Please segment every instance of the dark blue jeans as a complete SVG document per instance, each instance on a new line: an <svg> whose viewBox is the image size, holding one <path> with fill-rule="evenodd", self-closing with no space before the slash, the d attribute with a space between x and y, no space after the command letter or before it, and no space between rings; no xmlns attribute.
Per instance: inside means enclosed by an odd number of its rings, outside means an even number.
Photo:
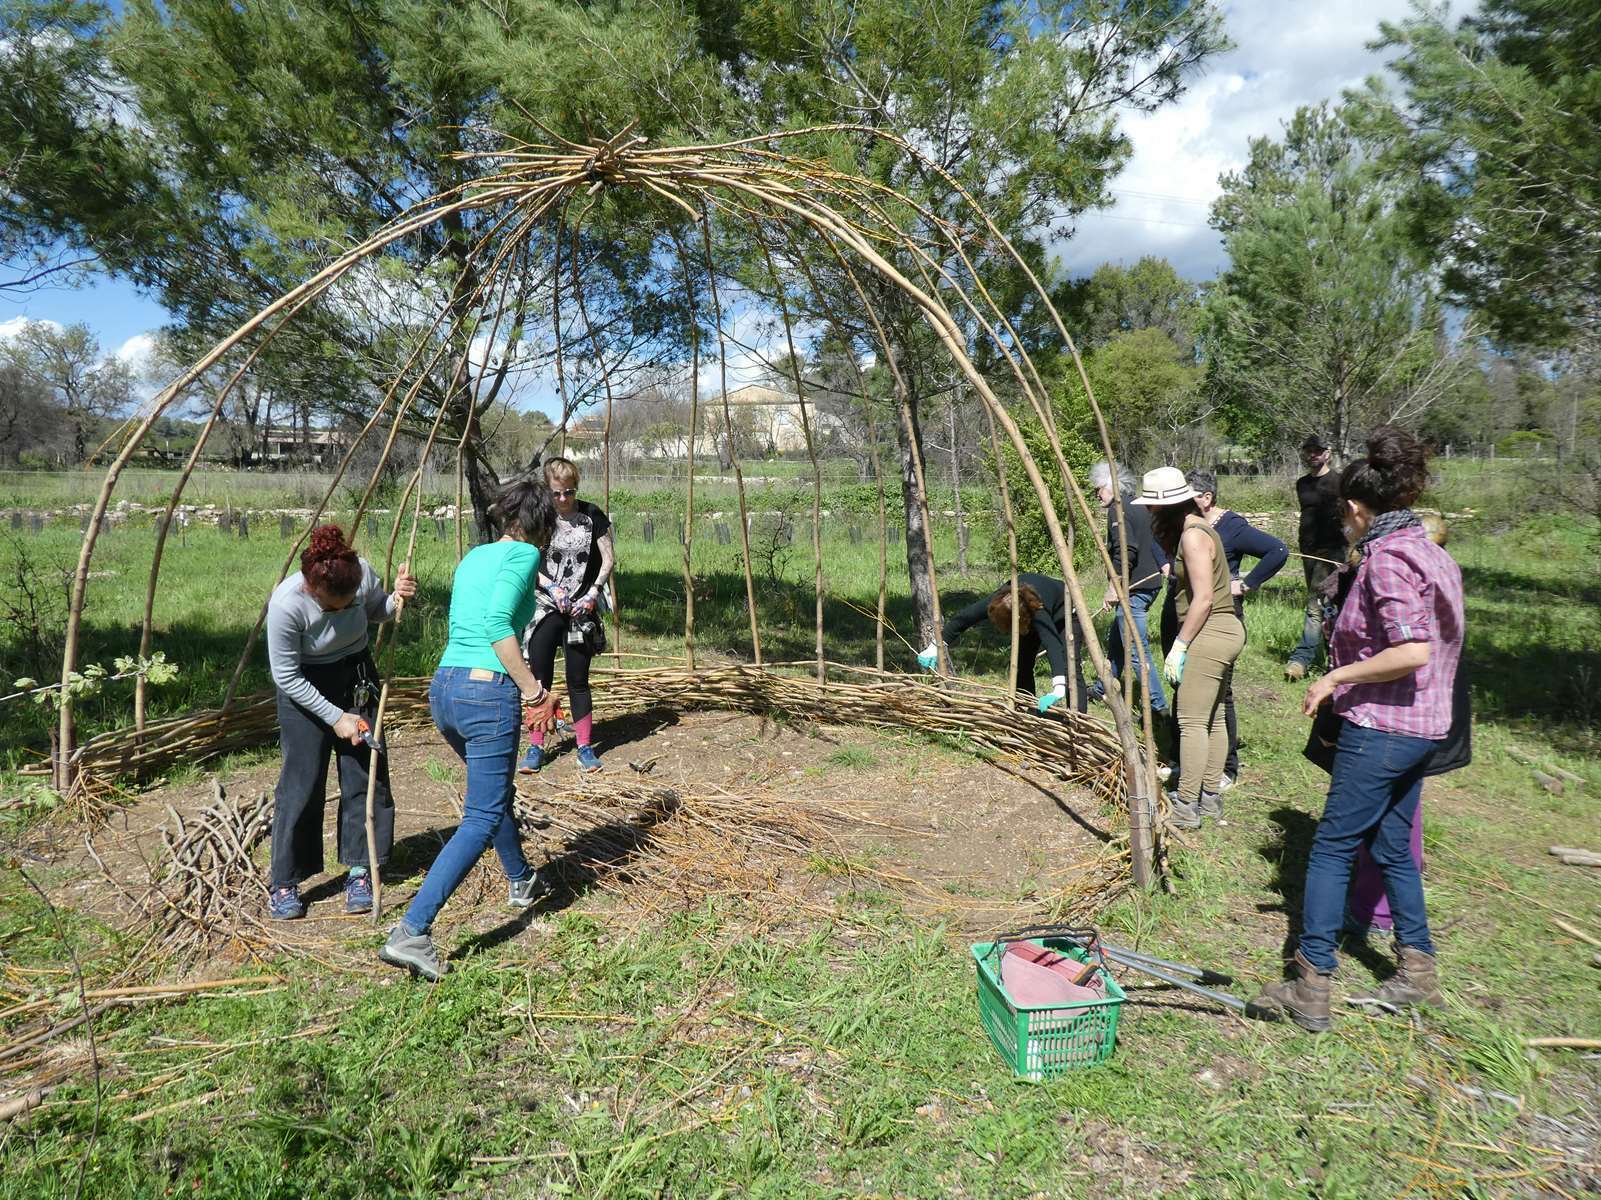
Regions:
<svg viewBox="0 0 1601 1200"><path fill-rule="evenodd" d="M1357 849L1364 844L1382 873L1399 944L1433 954L1420 873L1410 851L1412 827L1418 812L1425 763L1436 742L1369 729L1344 720L1340 727L1326 807L1316 830L1308 861L1300 951L1320 971L1334 971L1336 940L1340 932Z"/></svg>
<svg viewBox="0 0 1601 1200"><path fill-rule="evenodd" d="M1153 713L1166 711L1167 703L1162 683L1161 664L1152 652L1148 624L1148 611L1157 593L1136 591L1131 593L1127 616L1119 604L1108 634L1107 652L1113 676L1120 679L1125 657L1126 629L1130 615L1147 663L1147 686ZM1133 669L1138 670L1139 657L1137 652L1132 655Z"/></svg>
<svg viewBox="0 0 1601 1200"><path fill-rule="evenodd" d="M428 932L439 910L492 843L509 880L526 880L533 871L522 851L512 809L521 723L521 706L517 685L504 673L442 666L432 679L429 695L433 720L449 745L466 763L467 777L463 819L430 868L421 887L402 920L413 933Z"/></svg>

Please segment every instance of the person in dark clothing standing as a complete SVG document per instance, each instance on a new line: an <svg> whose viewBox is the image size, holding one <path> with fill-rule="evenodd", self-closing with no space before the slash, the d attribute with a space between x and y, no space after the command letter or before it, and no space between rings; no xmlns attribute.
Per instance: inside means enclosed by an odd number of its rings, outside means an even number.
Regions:
<svg viewBox="0 0 1601 1200"><path fill-rule="evenodd" d="M1331 470L1332 451L1322 437L1314 435L1303 440L1300 454L1308 472L1297 480L1296 489L1300 510L1298 548L1302 556L1308 591L1302 637L1285 666L1285 677L1291 680L1303 679L1323 648L1322 603L1319 589L1324 580L1344 563L1347 551L1339 492L1339 476Z"/></svg>
<svg viewBox="0 0 1601 1200"><path fill-rule="evenodd" d="M1150 516L1145 508L1129 503L1135 493L1133 476L1121 467L1114 481L1110 464L1103 461L1092 466L1089 477L1107 514L1107 545L1113 569L1121 573L1126 532L1129 597L1128 614L1123 613L1115 586L1109 580L1103 606L1115 610L1106 645L1112 674L1120 678L1128 652L1125 638L1136 636L1146 664L1146 680L1153 714L1164 715L1167 711L1167 700L1161 680L1161 668L1150 648L1148 613L1164 581L1167 562L1152 537ZM1098 679L1091 690L1092 698L1099 699L1105 694ZM1130 658L1138 671L1138 654ZM1132 619L1133 635L1128 631Z"/></svg>
<svg viewBox="0 0 1601 1200"><path fill-rule="evenodd" d="M1063 581L1036 573L1018 573L1019 628L1018 674L1015 684L1017 692L1035 698L1034 661L1043 648L1052 670L1052 687L1036 701L1042 715L1068 695L1067 674L1069 657L1064 634L1070 606ZM965 631L986 621L1010 639L1012 588L1010 578L991 594L946 619L941 633L949 651ZM1075 618L1073 669L1077 683L1078 711L1087 711L1086 695L1082 681L1083 630ZM917 656L920 666L932 670L937 664L937 647L932 643Z"/></svg>

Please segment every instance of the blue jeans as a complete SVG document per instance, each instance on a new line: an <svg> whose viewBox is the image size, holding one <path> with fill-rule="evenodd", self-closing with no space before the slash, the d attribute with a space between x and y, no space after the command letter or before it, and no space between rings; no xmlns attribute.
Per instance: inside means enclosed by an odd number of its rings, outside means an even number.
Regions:
<svg viewBox="0 0 1601 1200"><path fill-rule="evenodd" d="M1307 587L1307 594L1304 608L1302 637L1288 659L1310 669L1323 649L1323 615L1322 600L1318 590L1330 574L1338 569L1336 562L1323 560L1344 560L1346 551L1342 548L1322 548L1315 553L1320 557L1304 559L1303 564Z"/></svg>
<svg viewBox="0 0 1601 1200"><path fill-rule="evenodd" d="M1357 849L1364 844L1381 871L1399 944L1433 954L1420 873L1411 852L1412 827L1418 812L1425 762L1437 743L1431 740L1383 732L1343 721L1340 728L1325 809L1316 829L1307 867L1300 952L1318 971L1334 971L1336 941L1341 927Z"/></svg>
<svg viewBox="0 0 1601 1200"><path fill-rule="evenodd" d="M1165 712L1167 703L1162 683L1161 665L1152 653L1148 630L1148 611L1156 596L1154 592L1135 591L1131 593L1128 609L1147 663L1147 687L1153 712ZM1127 617L1120 604L1108 634L1107 653L1114 678L1120 678L1124 663ZM1138 654L1133 657L1134 668L1138 669ZM1099 685L1097 681L1096 690L1099 695Z"/></svg>
<svg viewBox="0 0 1601 1200"><path fill-rule="evenodd" d="M431 681L429 695L432 718L449 745L466 764L467 780L462 821L427 872L424 882L402 920L412 933L428 932L439 910L492 842L509 880L525 880L533 871L523 854L512 811L521 714L519 690L509 676L495 671L490 679L473 679L468 668L440 667Z"/></svg>

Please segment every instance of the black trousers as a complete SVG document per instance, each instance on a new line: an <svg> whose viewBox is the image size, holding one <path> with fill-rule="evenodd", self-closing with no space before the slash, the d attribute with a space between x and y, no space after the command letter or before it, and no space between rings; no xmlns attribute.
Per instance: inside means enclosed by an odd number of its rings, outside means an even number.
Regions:
<svg viewBox="0 0 1601 1200"><path fill-rule="evenodd" d="M1034 671L1036 661L1041 649L1041 642L1037 634L1032 631L1020 634L1017 671L1015 690L1032 698L1037 695ZM1076 639L1075 643L1073 668L1078 684L1077 690L1078 698L1077 711L1083 713L1088 711L1088 696L1084 685L1082 668L1084 640L1082 633L1075 624Z"/></svg>
<svg viewBox="0 0 1601 1200"><path fill-rule="evenodd" d="M1228 741L1228 751L1224 769L1226 774L1237 779L1239 773L1238 732L1235 702L1232 686L1233 668L1226 675L1222 700ZM1177 637L1179 626L1171 583L1162 610L1160 636L1164 657ZM1235 612L1243 627L1245 626L1245 608L1243 597L1235 596L1233 602ZM1176 707L1172 711L1174 746L1178 745Z"/></svg>
<svg viewBox="0 0 1601 1200"><path fill-rule="evenodd" d="M328 723L278 692L276 703L284 762L273 800L271 887L295 886L324 871L323 830L330 751L337 760L340 797L337 826L337 857L346 866L369 866L365 827L365 808L371 750L336 737ZM365 650L334 663L305 665L302 672L315 689L345 712L359 712L371 722L375 717L378 677L369 653ZM375 833L380 864L386 861L393 844L394 816L386 756L380 756L375 794ZM363 712L355 702L356 685L365 680L371 687L371 698Z"/></svg>
<svg viewBox="0 0 1601 1200"><path fill-rule="evenodd" d="M571 719L575 722L591 714L593 709L590 681L590 669L593 657L585 645L565 641L570 622L567 616L551 610L537 625L527 641L525 652L531 672L548 689L553 682L555 658L559 647L565 650L565 682Z"/></svg>

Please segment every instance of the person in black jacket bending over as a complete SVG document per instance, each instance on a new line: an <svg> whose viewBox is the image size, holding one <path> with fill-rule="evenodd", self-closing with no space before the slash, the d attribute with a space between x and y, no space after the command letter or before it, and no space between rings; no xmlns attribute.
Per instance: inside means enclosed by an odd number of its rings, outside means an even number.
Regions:
<svg viewBox="0 0 1601 1200"><path fill-rule="evenodd" d="M1196 494L1197 507L1220 536L1229 570L1234 610L1241 624L1245 624L1245 595L1256 591L1283 568L1288 558L1288 549L1280 540L1253 526L1241 515L1218 504L1216 475L1210 471L1193 470L1186 473L1187 481ZM1223 779L1225 790L1239 775L1238 732L1231 674L1225 685L1223 703L1229 745ZM1170 588L1162 614L1161 638L1165 652L1177 634L1178 622L1173 592ZM1248 557L1258 560L1250 572L1241 578L1243 560Z"/></svg>
<svg viewBox="0 0 1601 1200"><path fill-rule="evenodd" d="M1063 581L1036 573L1018 573L1019 640L1017 692L1035 698L1034 661L1043 648L1052 669L1052 686L1035 704L1042 715L1067 696L1068 654L1064 636L1069 605ZM1009 639L1012 625L1012 588L1010 578L993 593L948 618L943 625L943 640L949 650L966 630L987 621ZM1075 618L1073 669L1077 683L1078 711L1087 711L1086 695L1082 681L1083 632ZM937 666L937 648L932 642L917 657L919 664L930 671Z"/></svg>
<svg viewBox="0 0 1601 1200"><path fill-rule="evenodd" d="M1169 710L1162 682L1161 665L1150 650L1148 613L1163 583L1168 564L1152 537L1150 517L1146 508L1128 503L1135 494L1133 475L1121 467L1114 482L1110 465L1103 461L1092 466L1089 479L1107 513L1107 546L1114 571L1121 574L1125 531L1127 536L1127 562L1130 611L1124 615L1113 581L1108 582L1103 607L1116 610L1108 633L1106 650L1113 676L1120 679L1125 662L1130 619L1146 664L1146 680L1153 715L1162 716ZM1091 697L1101 699L1104 693L1099 679L1091 688ZM1140 663L1137 652L1129 660L1137 672Z"/></svg>

